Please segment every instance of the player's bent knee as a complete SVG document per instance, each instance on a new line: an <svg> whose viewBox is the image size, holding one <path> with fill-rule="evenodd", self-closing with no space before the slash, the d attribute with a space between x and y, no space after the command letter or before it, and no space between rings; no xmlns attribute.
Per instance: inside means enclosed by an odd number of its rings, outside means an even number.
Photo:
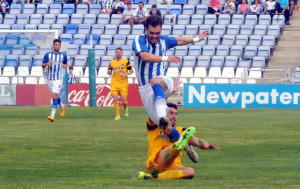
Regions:
<svg viewBox="0 0 300 189"><path fill-rule="evenodd" d="M183 170L183 179L192 179L194 177L195 173L194 174L194 169L190 167L185 167Z"/></svg>
<svg viewBox="0 0 300 189"><path fill-rule="evenodd" d="M161 83L163 80L161 78L157 77L153 78L152 78L150 82L151 86L155 85L153 84Z"/></svg>

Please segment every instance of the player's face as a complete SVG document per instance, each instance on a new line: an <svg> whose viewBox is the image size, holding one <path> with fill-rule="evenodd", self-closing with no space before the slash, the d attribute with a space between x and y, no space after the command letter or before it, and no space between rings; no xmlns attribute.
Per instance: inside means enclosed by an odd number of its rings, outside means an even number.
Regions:
<svg viewBox="0 0 300 189"><path fill-rule="evenodd" d="M147 40L152 44L157 44L161 34L161 26L159 25L155 27L154 27L150 25L149 25L148 29L146 29L147 36Z"/></svg>
<svg viewBox="0 0 300 189"><path fill-rule="evenodd" d="M120 50L116 50L115 54L116 58L121 58L123 54L124 53Z"/></svg>
<svg viewBox="0 0 300 189"><path fill-rule="evenodd" d="M53 46L53 48L55 52L59 52L59 51L61 47L61 43L57 42L55 42Z"/></svg>
<svg viewBox="0 0 300 189"><path fill-rule="evenodd" d="M172 125L173 128L176 124L177 118L177 110L175 108L171 107L170 106L169 111L167 114L167 117L171 123Z"/></svg>

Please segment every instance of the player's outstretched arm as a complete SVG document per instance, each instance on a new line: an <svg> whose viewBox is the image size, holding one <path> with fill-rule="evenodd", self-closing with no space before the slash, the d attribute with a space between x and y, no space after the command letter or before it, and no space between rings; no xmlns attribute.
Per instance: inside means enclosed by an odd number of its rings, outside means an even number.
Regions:
<svg viewBox="0 0 300 189"><path fill-rule="evenodd" d="M176 38L177 42L177 46L180 46L189 44L199 42L205 38L205 36L209 34L209 32L208 31L204 31L200 33L198 37L194 38L177 37Z"/></svg>
<svg viewBox="0 0 300 189"><path fill-rule="evenodd" d="M210 144L205 141L205 140L197 138L198 137L193 136L191 140L189 141L189 145L190 144L204 150L214 149L218 149L216 150L222 149L219 147L215 144Z"/></svg>

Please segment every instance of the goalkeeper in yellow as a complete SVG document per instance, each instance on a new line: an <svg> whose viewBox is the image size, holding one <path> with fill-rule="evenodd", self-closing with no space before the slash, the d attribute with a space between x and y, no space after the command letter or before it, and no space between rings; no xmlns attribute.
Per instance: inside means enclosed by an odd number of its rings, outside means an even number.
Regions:
<svg viewBox="0 0 300 189"><path fill-rule="evenodd" d="M122 103L124 107L124 112L125 110L124 116L129 116L128 107L127 97L128 93L128 78L127 76L133 73L133 70L128 60L122 57L123 53L123 51L121 47L117 47L119 48L116 48L115 53L116 58L111 61L109 67L106 74L110 75L113 73L111 81L111 94L113 98L114 103L115 119L116 120L120 120L119 105L118 95L120 94Z"/></svg>
<svg viewBox="0 0 300 189"><path fill-rule="evenodd" d="M148 142L149 146L148 153L148 159L146 165L147 170L150 174L143 172L139 172L138 179L192 179L194 176L194 169L190 167L184 167L181 163L181 152L187 144L189 144L204 150L213 149L220 149L219 147L213 144L209 144L205 141L194 136L195 131L196 131L194 127L190 127L186 129L184 127L176 126L177 116L177 106L171 103L167 103L169 110L167 113L167 117L169 121L169 123L166 131L162 131L149 117L147 122Z"/></svg>

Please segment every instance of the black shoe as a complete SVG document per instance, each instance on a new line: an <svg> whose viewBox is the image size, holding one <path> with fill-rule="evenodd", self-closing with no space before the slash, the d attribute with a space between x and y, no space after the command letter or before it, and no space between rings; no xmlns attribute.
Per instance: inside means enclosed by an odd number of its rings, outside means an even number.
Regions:
<svg viewBox="0 0 300 189"><path fill-rule="evenodd" d="M160 118L159 119L159 127L160 127L162 131L167 131L168 125L168 119L166 117L162 117Z"/></svg>

